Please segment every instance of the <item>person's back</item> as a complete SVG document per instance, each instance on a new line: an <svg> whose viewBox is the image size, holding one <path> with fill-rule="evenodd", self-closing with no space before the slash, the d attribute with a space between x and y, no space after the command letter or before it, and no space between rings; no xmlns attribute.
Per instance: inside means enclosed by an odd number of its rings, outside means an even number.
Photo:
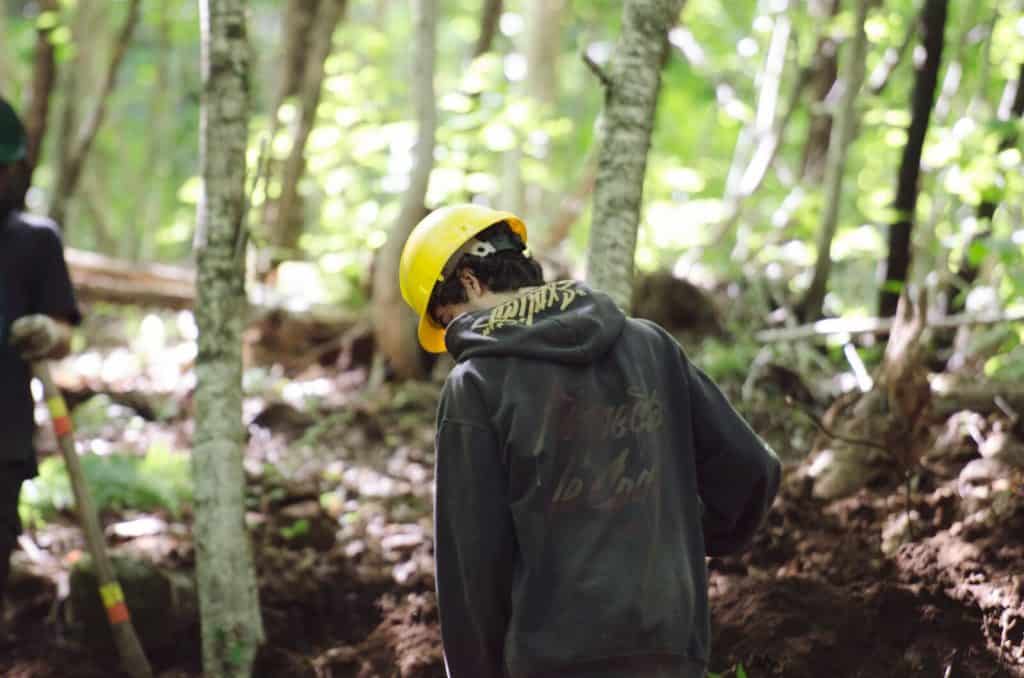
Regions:
<svg viewBox="0 0 1024 678"><path fill-rule="evenodd" d="M447 570L442 561L461 554L438 551L439 570L456 576L438 581L443 597L445 587L466 589L464 598L489 594L472 588L486 568L500 573L488 586L511 590L502 652L508 675L648 675L703 676L709 645L705 556L739 548L751 535L775 495L779 465L708 380L688 362L673 338L654 324L626 318L607 296L569 281L534 288L493 309L460 316L447 329L446 344L458 363L447 381L439 414L438 455L464 448L474 459L439 459L437 523L439 546L446 529L495 539L494 559ZM486 629L474 629L472 619L454 620L442 604L442 617L462 627L453 641L470 643ZM458 675L488 675L478 666L451 670ZM704 533L701 496L709 507ZM454 505L439 499L451 495Z"/></svg>
<svg viewBox="0 0 1024 678"><path fill-rule="evenodd" d="M572 676L591 678L703 678L710 646L705 557L739 550L749 541L777 491L781 466L707 377L691 365L674 339L655 324L627 318L606 295L571 280L544 284L540 268L526 250L526 225L515 215L470 204L435 210L413 230L403 252L399 273L403 297L420 317L419 340L426 351L451 353L457 363L445 382L438 413L435 513L436 578L447 673L457 678Z"/></svg>

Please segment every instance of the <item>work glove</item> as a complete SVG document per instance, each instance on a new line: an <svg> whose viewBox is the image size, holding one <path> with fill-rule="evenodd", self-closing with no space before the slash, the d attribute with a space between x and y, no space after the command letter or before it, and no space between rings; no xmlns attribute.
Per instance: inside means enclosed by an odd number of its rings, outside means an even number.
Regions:
<svg viewBox="0 0 1024 678"><path fill-rule="evenodd" d="M27 361L34 361L45 357L52 353L64 339L64 331L58 322L48 316L40 314L36 314L23 317L15 321L11 327L10 345Z"/></svg>

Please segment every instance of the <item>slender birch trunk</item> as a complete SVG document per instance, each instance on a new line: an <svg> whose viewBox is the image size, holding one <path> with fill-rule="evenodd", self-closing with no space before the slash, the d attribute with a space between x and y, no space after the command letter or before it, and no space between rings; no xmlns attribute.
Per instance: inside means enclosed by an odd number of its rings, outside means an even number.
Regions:
<svg viewBox="0 0 1024 678"><path fill-rule="evenodd" d="M817 257L812 281L800 306L801 315L804 320L812 321L821 317L824 299L832 266L831 246L838 227L844 173L849 147L853 141L857 124L856 102L865 77L867 42L865 23L871 0L858 0L853 39L850 51L846 56L841 83L842 98L831 133L825 176L825 211L817 245Z"/></svg>
<svg viewBox="0 0 1024 678"><path fill-rule="evenodd" d="M213 678L249 678L257 650L264 638L251 548L245 524L245 481L243 472L242 373L241 342L246 304L244 282L246 153L249 109L249 56L244 0L200 0L202 47L202 98L200 140L200 167L203 181L195 243L198 269L196 315L199 331L195 401L197 415L193 452L193 477L195 488L195 536L201 620L204 675Z"/></svg>
<svg viewBox="0 0 1024 678"><path fill-rule="evenodd" d="M668 49L667 33L678 21L685 0L625 0L622 32L612 58L605 69L589 61L605 88L604 137L602 145L594 194L594 206L587 262L587 276L589 283L608 293L623 308L630 309L633 285L634 261L646 166L661 80L660 72Z"/></svg>
<svg viewBox="0 0 1024 678"><path fill-rule="evenodd" d="M419 378L424 371L416 333L417 319L405 305L400 294L398 275L401 254L409 234L425 213L424 202L433 166L437 117L434 89L438 0L417 0L414 4L414 34L412 90L418 125L413 167L408 186L403 196L399 215L391 230L388 240L379 253L375 263L373 281L373 316L375 340L398 378Z"/></svg>

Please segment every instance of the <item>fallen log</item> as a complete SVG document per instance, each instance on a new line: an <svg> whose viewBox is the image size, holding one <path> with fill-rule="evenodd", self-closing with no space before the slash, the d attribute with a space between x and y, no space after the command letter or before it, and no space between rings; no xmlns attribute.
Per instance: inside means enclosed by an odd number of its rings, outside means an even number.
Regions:
<svg viewBox="0 0 1024 678"><path fill-rule="evenodd" d="M170 309L192 308L195 298L195 272L190 268L157 264L141 264L115 259L90 252L67 248L65 256L78 299L87 302L105 301L113 303L152 306Z"/></svg>
<svg viewBox="0 0 1024 678"><path fill-rule="evenodd" d="M970 383L952 378L947 375L933 375L930 380L931 389L935 405L935 410L938 415L947 416L961 410L967 410L986 415L1004 410L1007 406L1018 413L1024 413L1024 385L1017 383L988 381L980 383Z"/></svg>
<svg viewBox="0 0 1024 678"><path fill-rule="evenodd" d="M809 339L832 335L850 334L886 333L892 330L893 320L889 318L829 318L812 323L794 327L764 330L755 334L756 340L762 343L768 343ZM927 326L931 328L946 328L970 325L993 324L1024 321L1024 309L1016 309L998 313L969 313L945 316L930 316L927 321Z"/></svg>
<svg viewBox="0 0 1024 678"><path fill-rule="evenodd" d="M296 372L312 364L332 365L346 347L345 336L360 320L359 315L331 306L316 306L301 311L266 302L251 302L248 310L247 357L255 364L282 364L288 372ZM81 301L146 306L172 310L192 309L195 299L195 271L187 267L128 262L89 252L69 248L64 252L76 293Z"/></svg>

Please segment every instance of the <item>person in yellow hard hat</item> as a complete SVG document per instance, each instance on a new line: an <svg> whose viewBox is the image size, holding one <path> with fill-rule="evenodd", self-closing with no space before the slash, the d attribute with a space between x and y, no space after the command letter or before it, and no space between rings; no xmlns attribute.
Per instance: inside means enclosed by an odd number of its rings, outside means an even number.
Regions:
<svg viewBox="0 0 1024 678"><path fill-rule="evenodd" d="M526 225L515 215L474 205L457 205L436 210L416 226L404 248L400 268L402 296L420 317L419 338L427 352L449 352L457 362L445 382L438 411L436 446L435 535L436 579L446 670L454 678L522 678L544 676L600 678L704 678L709 651L709 623L705 556L736 552L748 544L778 492L780 462L733 409L716 385L689 361L676 341L656 324L627 317L607 295L574 281L544 282L541 269L529 252Z"/></svg>
<svg viewBox="0 0 1024 678"><path fill-rule="evenodd" d="M9 575L10 557L21 529L18 512L20 490L24 481L37 474L36 455L33 444L34 408L30 387L31 361L59 357L67 353L70 343L70 325L80 320L58 232L52 221L29 215L22 211L24 192L22 181L27 142L24 129L12 107L0 97L0 432L0 597L0 647L11 640L5 630L3 607L4 589Z"/></svg>

